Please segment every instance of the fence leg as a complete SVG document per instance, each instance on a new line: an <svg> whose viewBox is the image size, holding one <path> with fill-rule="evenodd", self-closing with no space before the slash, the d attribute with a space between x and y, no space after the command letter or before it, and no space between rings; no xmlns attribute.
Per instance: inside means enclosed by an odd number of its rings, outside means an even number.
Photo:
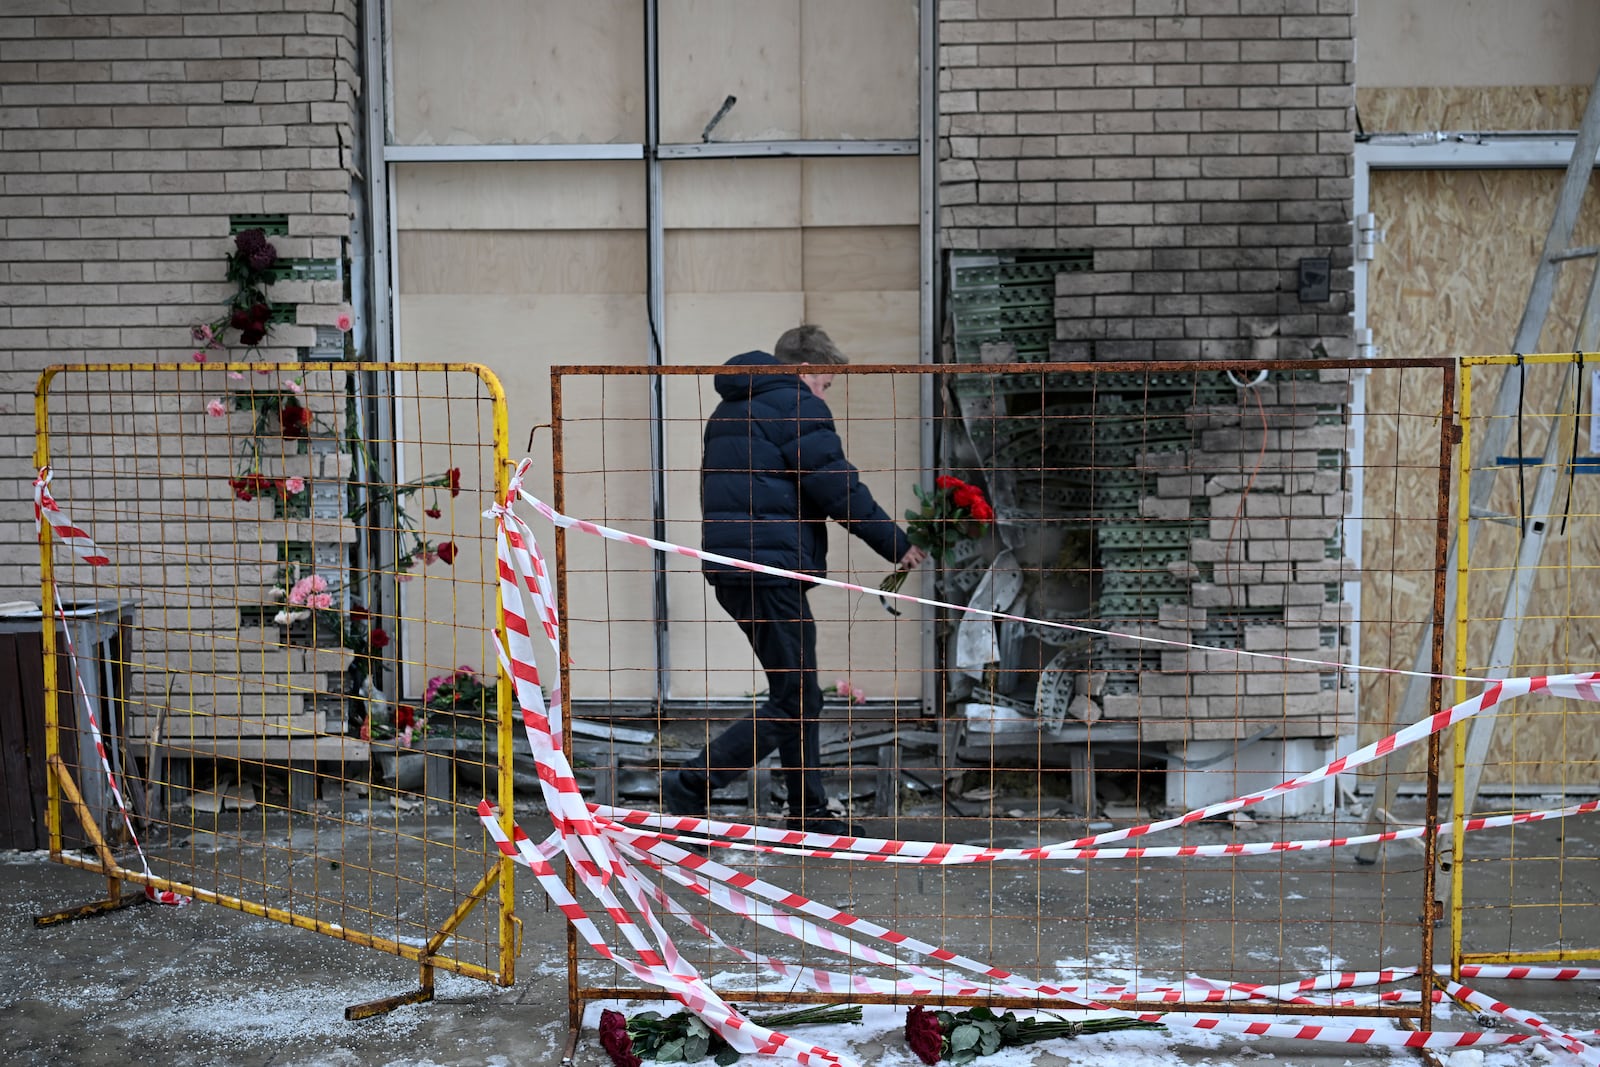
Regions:
<svg viewBox="0 0 1600 1067"><path fill-rule="evenodd" d="M145 902L149 898L142 892L122 893L121 870L100 832L99 827L65 765L57 754L48 758L48 766L63 795L73 809L100 862L108 883L105 899L58 911L35 916L34 926L43 927L79 919Z"/></svg>

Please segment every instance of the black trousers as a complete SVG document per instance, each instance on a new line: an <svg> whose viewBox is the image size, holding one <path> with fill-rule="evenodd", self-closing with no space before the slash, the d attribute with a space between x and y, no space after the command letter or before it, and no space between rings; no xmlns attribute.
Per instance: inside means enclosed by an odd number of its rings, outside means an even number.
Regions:
<svg viewBox="0 0 1600 1067"><path fill-rule="evenodd" d="M713 588L719 603L741 627L766 675L769 690L764 701L712 740L694 766L704 766L711 786L717 788L748 772L774 750L779 753L792 816L821 814L827 806L820 766L820 719L823 697L817 677L816 628L807 598L811 585L792 581L754 581L755 575L739 575L721 579Z"/></svg>

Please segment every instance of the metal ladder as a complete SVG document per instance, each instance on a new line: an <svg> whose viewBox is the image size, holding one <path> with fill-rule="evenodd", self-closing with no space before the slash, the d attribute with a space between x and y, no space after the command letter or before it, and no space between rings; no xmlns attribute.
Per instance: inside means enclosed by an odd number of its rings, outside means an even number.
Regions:
<svg viewBox="0 0 1600 1067"><path fill-rule="evenodd" d="M1498 472L1493 466L1479 467L1470 476L1468 538L1470 548L1483 521L1507 523L1520 528L1517 562L1492 643L1487 674L1491 677L1506 677L1513 661L1518 628L1548 534L1549 517L1560 475L1573 458L1567 454L1567 437L1552 423L1530 503L1521 516L1493 512L1489 506ZM1511 349L1517 354L1535 351L1544 328L1561 267L1574 259L1596 259L1600 246L1574 247L1570 245L1600 144L1600 77L1591 89L1524 312ZM1512 425L1522 408L1525 377L1517 367L1508 367L1497 391L1494 408L1483 431L1474 435L1473 449L1490 458L1502 454ZM1495 729L1496 711L1473 718L1468 727L1464 791L1453 800L1457 811L1471 812ZM1423 632L1414 664L1415 673L1407 680L1398 720L1403 725L1423 717L1430 681L1419 674L1430 671L1434 621ZM1600 343L1600 269L1598 265L1591 275L1574 349L1592 353ZM1391 823L1398 773L1386 771L1369 810L1365 834L1375 834ZM1448 553L1445 604L1456 604L1459 544L1453 540ZM1554 412L1566 411L1567 397L1582 396L1576 368L1567 368ZM1357 863L1375 863L1381 845L1371 842L1360 847L1355 856ZM1525 477L1521 465L1514 467L1518 479ZM1441 856L1448 846L1441 841Z"/></svg>

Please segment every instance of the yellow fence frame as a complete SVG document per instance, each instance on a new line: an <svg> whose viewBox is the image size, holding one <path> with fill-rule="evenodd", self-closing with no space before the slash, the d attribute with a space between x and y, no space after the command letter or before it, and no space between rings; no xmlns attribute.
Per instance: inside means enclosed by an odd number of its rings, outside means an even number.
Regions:
<svg viewBox="0 0 1600 1067"><path fill-rule="evenodd" d="M1461 386L1460 413L1462 431L1457 462L1457 598L1454 607L1455 670L1464 676L1471 667L1467 647L1470 616L1468 607L1471 581L1469 525L1472 519L1469 487L1473 472L1472 449L1474 426L1473 396L1474 368L1504 368L1506 374L1515 366L1584 366L1586 362L1600 369L1600 353L1569 353L1462 357L1459 361ZM1462 967L1471 964L1528 964L1600 959L1600 946L1591 949L1569 948L1542 951L1466 952L1464 944L1466 921L1464 849L1467 819L1471 814L1463 804L1453 802L1450 928L1452 976L1459 981ZM1457 799L1465 795L1469 729L1456 727L1453 740L1453 790ZM1583 384L1578 381L1573 417L1594 412L1594 398L1587 413L1580 404ZM1458 679L1455 683L1455 703L1469 698L1468 682ZM1552 425L1550 433L1558 432L1558 426ZM1576 456L1565 457L1570 465Z"/></svg>
<svg viewBox="0 0 1600 1067"><path fill-rule="evenodd" d="M51 861L95 872L108 879L105 898L35 918L36 925L51 925L139 903L148 898L143 892L123 893L124 882L172 892L394 955L420 965L418 990L346 1008L346 1019L362 1018L433 998L435 970L441 969L501 986L513 985L522 925L515 913L514 860L489 847L495 863L420 946L355 930L291 910L134 870L120 863L104 840L60 752L61 705L56 626L42 626L49 852ZM510 474L508 409L504 388L490 369L475 363L326 361L282 363L113 363L52 365L40 373L35 392L36 444L34 463L40 470L50 465L49 402L51 384L66 373L169 373L180 375L217 371L298 374L322 372L383 374L454 372L475 375L488 394L492 409L494 491L497 499L505 494ZM509 834L513 824L513 744L512 689L504 670L497 667L496 782L500 826ZM479 904L493 906L498 966L483 966L438 954L452 933ZM39 523L42 606L50 614L57 596L50 525ZM63 850L63 807L73 810L94 850L94 859ZM495 582L495 633L502 645L505 640L505 613ZM70 499L63 506L71 514Z"/></svg>

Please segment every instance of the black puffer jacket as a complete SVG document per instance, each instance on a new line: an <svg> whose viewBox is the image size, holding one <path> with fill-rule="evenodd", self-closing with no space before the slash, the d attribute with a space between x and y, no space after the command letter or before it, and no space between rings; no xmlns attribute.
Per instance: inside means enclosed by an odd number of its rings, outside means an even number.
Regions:
<svg viewBox="0 0 1600 1067"><path fill-rule="evenodd" d="M702 545L708 552L821 576L826 573L827 520L835 519L888 560L897 562L911 547L905 534L877 503L845 455L828 406L794 374L719 374L714 379L721 401L706 425L702 472ZM770 354L753 350L728 360L729 367L782 365ZM710 582L746 572L709 562L703 565Z"/></svg>

